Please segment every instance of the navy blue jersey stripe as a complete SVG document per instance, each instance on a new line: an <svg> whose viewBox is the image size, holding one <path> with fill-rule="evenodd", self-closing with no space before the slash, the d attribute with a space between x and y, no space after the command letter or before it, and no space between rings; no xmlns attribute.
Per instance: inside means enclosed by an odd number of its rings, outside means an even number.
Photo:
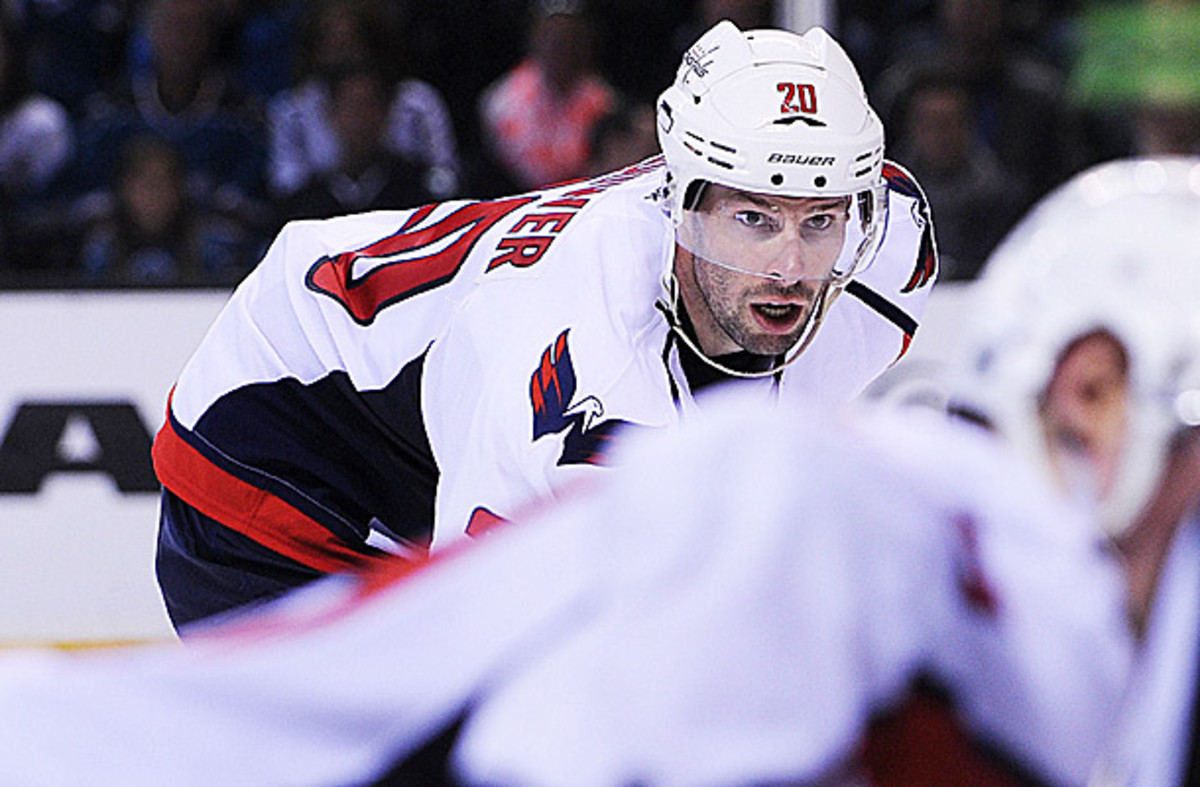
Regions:
<svg viewBox="0 0 1200 787"><path fill-rule="evenodd" d="M321 576L322 572L268 548L239 532L198 511L168 490L162 491L161 514L155 563L156 574L166 608L173 625L178 628L215 614L251 603L273 598Z"/></svg>
<svg viewBox="0 0 1200 787"><path fill-rule="evenodd" d="M205 457L226 472L289 503L349 544L362 544L372 526L386 530L393 537L425 547L432 538L433 502L439 472L425 433L419 398L423 356L409 363L387 387L371 391L356 391L347 373L338 371L308 385L292 378L244 386L222 397L203 414L192 433L179 428L179 435Z"/></svg>
<svg viewBox="0 0 1200 787"><path fill-rule="evenodd" d="M893 303L877 292L856 280L852 280L845 286L845 291L856 298L894 324L909 337L914 335L918 326L917 321Z"/></svg>

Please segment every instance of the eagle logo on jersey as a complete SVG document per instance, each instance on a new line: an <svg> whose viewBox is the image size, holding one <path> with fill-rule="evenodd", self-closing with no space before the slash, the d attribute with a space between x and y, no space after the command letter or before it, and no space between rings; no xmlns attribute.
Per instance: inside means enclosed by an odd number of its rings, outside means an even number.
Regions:
<svg viewBox="0 0 1200 787"><path fill-rule="evenodd" d="M449 282L459 271L479 238L499 220L533 201L534 197L518 197L496 201L467 203L434 221L431 217L440 205L426 205L412 212L398 231L360 249L323 257L314 264L307 274L306 284L311 290L334 298L358 324L369 325L388 306Z"/></svg>
<svg viewBox="0 0 1200 787"><path fill-rule="evenodd" d="M566 432L563 452L558 461L559 465L588 463L599 464L606 447L618 429L630 423L620 419L601 420L605 409L597 396L587 396L575 402L577 381L568 343L569 329L565 329L542 354L539 364L531 376L530 395L533 412L533 441L546 435Z"/></svg>

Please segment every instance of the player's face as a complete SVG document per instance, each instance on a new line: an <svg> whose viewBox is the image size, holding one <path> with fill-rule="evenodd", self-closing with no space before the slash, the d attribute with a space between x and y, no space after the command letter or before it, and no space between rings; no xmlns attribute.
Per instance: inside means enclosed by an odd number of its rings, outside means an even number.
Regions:
<svg viewBox="0 0 1200 787"><path fill-rule="evenodd" d="M1071 484L1070 476L1088 471L1101 499L1114 488L1120 455L1129 436L1127 421L1131 405L1126 355L1121 345L1110 335L1099 331L1074 342L1063 356L1044 395L1041 411L1043 431L1049 445L1052 470L1061 484ZM1138 625L1143 625L1155 592L1161 560L1180 522L1189 521L1200 502L1200 429L1194 428L1177 434L1168 449L1165 462L1148 497L1130 521L1110 523L1120 530L1115 542L1122 552L1129 586L1130 608Z"/></svg>
<svg viewBox="0 0 1200 787"><path fill-rule="evenodd" d="M1087 472L1099 495L1104 496L1112 491L1120 457L1126 438L1128 407L1127 359L1122 346L1113 336L1105 332L1095 332L1078 339L1070 345L1060 360L1044 396L1041 409L1042 428L1049 450L1053 471L1061 483L1068 484L1072 474L1081 469Z"/></svg>
<svg viewBox="0 0 1200 787"><path fill-rule="evenodd" d="M788 198L744 192L714 184L709 186L697 210L688 211L679 234L680 244L690 253L681 257L685 270L678 270L684 302L696 328L701 347L711 355L743 349L760 355L775 355L787 352L802 336L820 292L827 286L842 250L847 228L849 198Z"/></svg>

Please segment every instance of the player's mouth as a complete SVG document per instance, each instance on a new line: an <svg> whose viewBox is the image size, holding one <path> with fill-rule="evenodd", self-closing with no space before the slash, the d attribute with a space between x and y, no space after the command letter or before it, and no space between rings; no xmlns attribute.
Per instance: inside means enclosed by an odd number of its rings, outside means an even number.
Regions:
<svg viewBox="0 0 1200 787"><path fill-rule="evenodd" d="M762 327L773 333L785 333L791 331L797 326L805 311L804 303L786 302L760 302L751 304L751 310Z"/></svg>

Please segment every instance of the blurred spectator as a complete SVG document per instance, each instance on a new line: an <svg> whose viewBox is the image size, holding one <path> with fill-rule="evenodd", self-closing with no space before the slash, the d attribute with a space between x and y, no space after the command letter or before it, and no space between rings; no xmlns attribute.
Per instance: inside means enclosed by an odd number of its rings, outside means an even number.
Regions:
<svg viewBox="0 0 1200 787"><path fill-rule="evenodd" d="M499 167L515 188L526 189L579 177L587 172L590 153L587 142L595 124L614 107L617 97L613 88L597 70L592 60L593 24L581 0L537 0L529 27L526 56L487 88L481 96L479 105L484 140Z"/></svg>
<svg viewBox="0 0 1200 787"><path fill-rule="evenodd" d="M330 81L335 71L362 60L392 77L389 66L395 65L405 40L393 30L383 6L368 0L325 0L309 7L297 47L300 58L295 86L277 95L268 108L269 140L269 183L274 199L284 200L303 186L312 175L334 169L338 160L338 145L330 116L331 92ZM426 190L440 198L456 196L461 189L461 173L454 130L443 98L432 85L410 76L395 81L383 137L386 148L427 173Z"/></svg>
<svg viewBox="0 0 1200 787"><path fill-rule="evenodd" d="M26 77L20 39L6 21L0 24L0 266L19 269L33 266L39 262L33 248L35 244L24 230L25 215L38 208L38 201L67 164L74 150L74 132L67 110L57 101L34 90Z"/></svg>
<svg viewBox="0 0 1200 787"><path fill-rule="evenodd" d="M329 119L337 150L337 161L333 167L310 174L308 182L287 201L283 211L285 219L302 218L320 218L375 209L411 207L432 201L435 197L424 187L428 177L423 169L399 157L385 146L383 133L388 116L389 102L388 84L378 71L365 66L355 67L348 66L328 79L330 94Z"/></svg>
<svg viewBox="0 0 1200 787"><path fill-rule="evenodd" d="M771 27L775 26L775 3L771 0L696 0L691 14L675 31L672 37L673 62L678 63L683 54L701 34L723 19L728 19L743 31Z"/></svg>
<svg viewBox="0 0 1200 787"><path fill-rule="evenodd" d="M699 0L657 0L651 4L644 0L603 0L594 4L593 20L596 27L596 43L594 50L597 67L614 88L629 101L654 104L664 85L672 84L684 49L691 45L708 28L699 26L697 19ZM773 5L772 0L732 0L747 5Z"/></svg>
<svg viewBox="0 0 1200 787"><path fill-rule="evenodd" d="M28 74L34 88L59 101L77 118L84 114L88 97L98 92L111 89L123 73L130 15L135 3L131 0L6 0L4 7L28 42Z"/></svg>
<svg viewBox="0 0 1200 787"><path fill-rule="evenodd" d="M129 78L120 89L101 96L80 126L80 154L73 177L77 191L102 189L112 182L118 154L127 140L148 132L172 143L184 158L189 196L201 202L249 216L264 194L265 134L262 124L230 82L218 59L216 6L206 0L151 0L145 7L145 27L153 54L150 72Z"/></svg>
<svg viewBox="0 0 1200 787"><path fill-rule="evenodd" d="M1136 2L1098 5L1086 9L1079 17L1079 46L1070 78L1073 103L1079 109L1090 162L1132 155L1200 155L1200 5L1192 0L1140 0Z"/></svg>
<svg viewBox="0 0 1200 787"><path fill-rule="evenodd" d="M1028 203L1027 189L1017 175L1009 171L975 132L975 113L971 91L954 72L932 66L913 80L898 106L888 156L910 169L924 187L937 229L943 280L965 280L974 278L996 245L1019 217L1021 206Z"/></svg>
<svg viewBox="0 0 1200 787"><path fill-rule="evenodd" d="M115 184L107 204L88 227L81 248L80 259L84 282L130 286L201 285L233 285L247 272L250 255L246 233L229 220L210 214L190 201L186 190L184 162L175 149L163 139L149 135L129 140L123 148Z"/></svg>
<svg viewBox="0 0 1200 787"><path fill-rule="evenodd" d="M290 86L300 18L304 10L303 0L209 0L214 58L225 65L227 75L243 98L260 110L270 97ZM133 25L128 37L127 54L127 76L136 79L144 77L153 71L154 58L152 38L144 16Z"/></svg>
<svg viewBox="0 0 1200 787"><path fill-rule="evenodd" d="M1023 45L1046 56L1061 71L1065 71L1069 66L1076 22L1081 8L1098 0L1007 0L1009 8L1009 26L1012 36Z"/></svg>
<svg viewBox="0 0 1200 787"><path fill-rule="evenodd" d="M927 30L934 15L935 0L840 0L836 4L838 37L858 69L864 84L875 85L881 71L899 48L912 44L913 30Z"/></svg>
<svg viewBox="0 0 1200 787"><path fill-rule="evenodd" d="M1139 107L1135 115L1132 154L1140 156L1189 155L1200 154L1200 105L1194 101L1186 103L1160 102L1147 102Z"/></svg>
<svg viewBox="0 0 1200 787"><path fill-rule="evenodd" d="M436 86L445 101L457 141L461 174L460 192L474 197L498 196L507 193L508 184L499 179L483 145L477 99L489 84L524 55L527 0L403 0L396 5L403 35L405 59L414 74ZM655 7L644 0L606 0L606 6L620 2L634 2L645 9Z"/></svg>
<svg viewBox="0 0 1200 787"><path fill-rule="evenodd" d="M654 109L651 105L621 102L615 108L600 119L593 128L589 140L590 159L586 175L593 176L617 170L659 153Z"/></svg>
<svg viewBox="0 0 1200 787"><path fill-rule="evenodd" d="M1002 163L1027 183L1031 200L1057 185L1078 168L1069 112L1065 100L1065 76L1048 57L1034 48L1024 46L1010 31L1006 15L1013 5L993 0L937 0L937 14L931 30L911 32L910 42L886 66L875 84L867 86L887 128L896 128L898 103L932 60L943 60L970 89L973 101L975 134L994 151Z"/></svg>
<svg viewBox="0 0 1200 787"><path fill-rule="evenodd" d="M940 0L838 0L835 4L838 35L856 65L865 84L874 85L883 67L901 51L940 40L937 19ZM1003 9L1006 23L1006 35L1010 42L1044 56L1055 68L1064 69L1069 61L1069 49L1077 7L1089 0L995 0L994 5Z"/></svg>
<svg viewBox="0 0 1200 787"><path fill-rule="evenodd" d="M74 150L74 132L66 109L61 103L34 90L26 77L19 38L13 36L8 25L0 22L0 189L6 197L18 199L43 191L67 164Z"/></svg>
<svg viewBox="0 0 1200 787"><path fill-rule="evenodd" d="M221 0L226 7L224 36L229 58L234 62L233 77L241 91L263 106L273 96L291 86L293 65L300 20L305 4L302 0Z"/></svg>

